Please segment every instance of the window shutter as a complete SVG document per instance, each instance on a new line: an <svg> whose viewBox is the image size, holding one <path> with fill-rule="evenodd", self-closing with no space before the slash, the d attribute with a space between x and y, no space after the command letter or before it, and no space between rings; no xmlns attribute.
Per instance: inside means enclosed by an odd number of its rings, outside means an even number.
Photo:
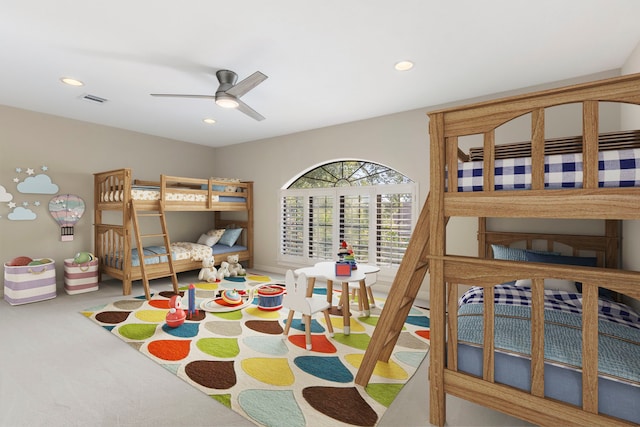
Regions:
<svg viewBox="0 0 640 427"><path fill-rule="evenodd" d="M281 198L282 203L281 210L281 246L280 253L285 256L304 257L304 198L301 196L285 196Z"/></svg>
<svg viewBox="0 0 640 427"><path fill-rule="evenodd" d="M413 198L411 193L391 193L387 194L378 194L376 206L377 210L376 225L376 263L380 266L398 266L402 260L412 232Z"/></svg>
<svg viewBox="0 0 640 427"><path fill-rule="evenodd" d="M369 225L370 211L370 197L367 195L344 195L340 197L340 240L346 241L352 248L357 262L368 263L369 259L368 255L369 249L370 223Z"/></svg>
<svg viewBox="0 0 640 427"><path fill-rule="evenodd" d="M334 258L334 254L337 250L333 242L334 202L334 197L329 195L322 195L318 196L309 196L309 210L308 214L309 218L309 237L308 242L309 254L309 258L330 260Z"/></svg>

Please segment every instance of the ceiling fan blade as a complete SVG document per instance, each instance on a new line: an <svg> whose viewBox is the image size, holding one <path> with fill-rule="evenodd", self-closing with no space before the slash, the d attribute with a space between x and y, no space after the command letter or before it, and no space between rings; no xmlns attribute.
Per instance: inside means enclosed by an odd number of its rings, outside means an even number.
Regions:
<svg viewBox="0 0 640 427"><path fill-rule="evenodd" d="M151 96L160 97L171 97L192 98L198 98L211 99L215 99L215 95L198 95L178 94L150 94Z"/></svg>
<svg viewBox="0 0 640 427"><path fill-rule="evenodd" d="M254 110L245 103L239 99L236 99L238 103L238 105L237 110L238 110L251 117L258 121L262 121L266 118Z"/></svg>
<svg viewBox="0 0 640 427"><path fill-rule="evenodd" d="M226 93L236 97L241 97L249 91L268 78L266 75L258 71L248 77L238 83L226 91Z"/></svg>

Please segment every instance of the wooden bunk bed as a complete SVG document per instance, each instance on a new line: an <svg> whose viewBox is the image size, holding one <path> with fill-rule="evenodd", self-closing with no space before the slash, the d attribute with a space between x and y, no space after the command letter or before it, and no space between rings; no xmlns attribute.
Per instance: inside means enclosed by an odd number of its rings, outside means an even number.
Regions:
<svg viewBox="0 0 640 427"><path fill-rule="evenodd" d="M242 228L241 234L236 244L229 246L217 244L209 248L204 245L188 242L171 242L172 263L176 273L202 268L202 258L206 253L213 254L217 264L225 260L227 254L238 254L240 261L248 268L253 267L253 183L218 178L202 179L161 175L159 182L134 180L131 169L124 168L94 174L95 255L99 260L99 281L104 273L123 282L123 295L130 295L132 281L144 279L134 238L135 232L132 222L134 205L137 211L209 211L214 213L215 229ZM144 250L145 270L150 277L161 277L163 271L167 271L167 257L152 258L154 251L158 253L166 252L165 247L154 246ZM223 218L224 212L246 212L241 218ZM116 213L116 219L109 215L108 211Z"/></svg>
<svg viewBox="0 0 640 427"><path fill-rule="evenodd" d="M366 386L377 362L389 360L403 322L426 275L430 272L430 423L443 426L446 420L445 395L451 394L540 425L634 425L640 422L640 322L631 308L622 304L612 311L611 306L617 303L601 292L614 292L617 300L640 299L640 272L620 270L618 261L620 220L640 220L640 179L635 178L640 165L638 148L608 151L600 146L598 111L601 102L640 104L640 73L438 111L429 112L431 141L430 192L355 381ZM577 153L559 154L572 157L573 165L565 170L582 170L569 181L565 175L553 176L554 155L545 149L544 122L546 108L570 103L582 103L583 131ZM604 236L564 236L527 233L498 233L486 231L486 218L604 219ZM523 173L527 179L498 176L507 169L500 166L496 153L495 128L525 114L531 115L531 139ZM456 256L446 253L446 226L450 217L479 217L479 257ZM577 309L569 314L549 307L549 291L544 284L556 279L581 286L574 292L567 290ZM479 167L482 173L467 173L458 138L468 135L482 135L484 140ZM524 242L520 250L532 252L522 258L491 259L492 253L518 241ZM500 299L503 287L527 292L526 302L512 306ZM460 286L475 286L476 304L467 303L475 297L466 294L459 299ZM559 264L552 260L556 256L596 261ZM568 254L549 254L557 249L558 241ZM548 242L532 251L534 241ZM484 292L492 293L494 297L484 299ZM617 162L617 171L606 169ZM572 360L557 359L558 354ZM586 249L588 256L579 258Z"/></svg>

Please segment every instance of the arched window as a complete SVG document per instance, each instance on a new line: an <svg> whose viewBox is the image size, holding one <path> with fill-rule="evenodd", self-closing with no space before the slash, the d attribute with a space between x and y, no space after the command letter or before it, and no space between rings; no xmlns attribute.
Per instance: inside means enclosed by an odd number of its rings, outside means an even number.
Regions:
<svg viewBox="0 0 640 427"><path fill-rule="evenodd" d="M410 238L417 214L416 203L416 184L406 176L384 165L359 160L344 160L325 164L299 175L280 195L281 207L279 260L283 262L306 265L322 260L335 260L340 242L344 240L353 248L356 261L391 268L397 267L402 259Z"/></svg>

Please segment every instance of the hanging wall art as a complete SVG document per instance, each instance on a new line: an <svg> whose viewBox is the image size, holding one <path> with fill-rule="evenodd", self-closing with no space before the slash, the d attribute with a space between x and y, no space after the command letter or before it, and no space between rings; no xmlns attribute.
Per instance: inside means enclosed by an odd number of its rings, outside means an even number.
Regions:
<svg viewBox="0 0 640 427"><path fill-rule="evenodd" d="M54 219L59 225L61 228L61 241L72 241L74 236L74 226L81 218L85 210L85 206L84 202L79 196L71 194L56 195L49 203L49 211Z"/></svg>

